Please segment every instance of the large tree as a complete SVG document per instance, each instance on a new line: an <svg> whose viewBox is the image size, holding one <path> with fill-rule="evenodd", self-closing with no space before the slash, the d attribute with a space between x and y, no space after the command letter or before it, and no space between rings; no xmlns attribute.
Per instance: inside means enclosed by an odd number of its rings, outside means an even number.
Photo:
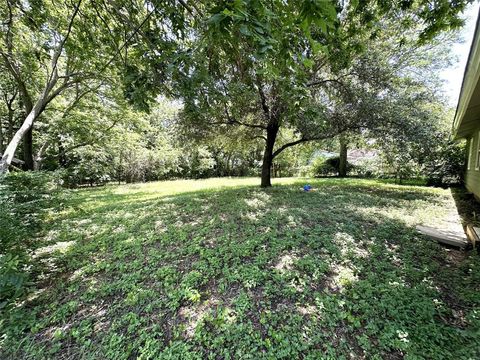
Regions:
<svg viewBox="0 0 480 360"><path fill-rule="evenodd" d="M79 0L58 2L51 0L30 1L6 0L0 6L1 27L0 48L0 63L14 83L21 107L22 119L15 133L9 140L0 160L0 173L6 172L19 145L23 140L24 158L28 170L34 168L33 142L34 124L55 100L67 93L73 106L87 93L99 91L108 86L123 87L125 96L131 100L150 98L144 94L139 95L139 89L151 83L160 83L163 79L164 60L175 47L177 35L184 28L184 15L189 10L176 1L132 1L120 0L113 2L98 0ZM140 74L139 69L151 60L144 56L145 50L154 46L156 50L156 64L154 72Z"/></svg>
<svg viewBox="0 0 480 360"><path fill-rule="evenodd" d="M215 131L234 126L239 127L264 140L261 187L271 186L270 175L273 160L285 149L304 142L328 138L350 130L359 128L383 119L379 112L389 100L384 93L388 87L389 74L367 73L376 69L363 58L363 62L357 60L383 31L386 23L394 21L398 30L416 28L416 42L427 43L441 31L461 25L458 15L468 1L458 2L439 1L401 2L353 1L347 2L325 1L280 1L223 1L207 9L208 19L196 35L198 39L184 55L178 57L176 77L177 89L185 104L183 117L186 126L199 131ZM297 139L286 143L278 143L278 133L283 128L293 131ZM404 40L400 32L398 39L390 38L400 49Z"/></svg>

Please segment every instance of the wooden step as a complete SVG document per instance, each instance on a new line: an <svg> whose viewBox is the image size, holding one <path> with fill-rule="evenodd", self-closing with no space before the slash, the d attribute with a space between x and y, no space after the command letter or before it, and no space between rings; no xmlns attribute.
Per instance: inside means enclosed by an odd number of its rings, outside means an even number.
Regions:
<svg viewBox="0 0 480 360"><path fill-rule="evenodd" d="M480 228L471 225L467 225L466 229L466 233L468 238L472 244L472 245L474 248L478 245L476 244L480 244Z"/></svg>
<svg viewBox="0 0 480 360"><path fill-rule="evenodd" d="M463 231L457 230L439 229L431 227L421 225L417 225L416 228L419 232L428 237L438 242L457 247L464 248L469 244L467 237Z"/></svg>

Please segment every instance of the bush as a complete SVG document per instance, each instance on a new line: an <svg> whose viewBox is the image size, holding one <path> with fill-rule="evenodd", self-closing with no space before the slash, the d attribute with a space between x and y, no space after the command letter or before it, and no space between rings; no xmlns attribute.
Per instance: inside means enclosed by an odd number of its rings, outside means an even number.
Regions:
<svg viewBox="0 0 480 360"><path fill-rule="evenodd" d="M363 159L358 162L354 166L354 171L357 176L365 178L380 178L388 176L387 170L381 160L382 159L378 158Z"/></svg>
<svg viewBox="0 0 480 360"><path fill-rule="evenodd" d="M63 173L64 186L71 188L87 184L91 186L104 184L110 180L109 171L110 173L112 160L107 154L99 149L92 146L87 146L75 154L71 163L66 168Z"/></svg>
<svg viewBox="0 0 480 360"><path fill-rule="evenodd" d="M212 154L207 147L202 146L197 149L189 156L188 160L188 164L186 164L187 174L188 177L197 179L202 178L206 178L212 176L215 168L216 162Z"/></svg>
<svg viewBox="0 0 480 360"><path fill-rule="evenodd" d="M311 166L311 175L315 177L328 176L334 176L338 175L339 171L340 159L339 157L333 157L329 158L317 157L313 162ZM347 162L347 173L351 172L355 168L353 164Z"/></svg>
<svg viewBox="0 0 480 360"><path fill-rule="evenodd" d="M0 194L2 200L9 199L19 204L25 204L42 199L48 199L50 195L58 191L63 182L62 178L64 173L60 172L30 171L32 172L15 172L7 174L0 182Z"/></svg>
<svg viewBox="0 0 480 360"><path fill-rule="evenodd" d="M312 166L310 165L303 165L305 166L301 166L297 169L297 173L296 175L300 177L309 177L312 173Z"/></svg>
<svg viewBox="0 0 480 360"><path fill-rule="evenodd" d="M25 293L28 277L27 271L29 258L27 254L37 233L41 228L43 218L49 208L60 201L59 191L61 182L59 172L19 172L9 174L0 181L0 312L4 310Z"/></svg>
<svg viewBox="0 0 480 360"><path fill-rule="evenodd" d="M449 142L442 147L440 153L436 154L436 157L426 165L427 181L427 185L438 186L449 186L463 184L465 167L465 149L464 144L457 142Z"/></svg>
<svg viewBox="0 0 480 360"><path fill-rule="evenodd" d="M25 292L28 276L24 271L22 263L24 263L25 259L18 255L8 254L0 254L0 312L9 305L13 301L23 295Z"/></svg>

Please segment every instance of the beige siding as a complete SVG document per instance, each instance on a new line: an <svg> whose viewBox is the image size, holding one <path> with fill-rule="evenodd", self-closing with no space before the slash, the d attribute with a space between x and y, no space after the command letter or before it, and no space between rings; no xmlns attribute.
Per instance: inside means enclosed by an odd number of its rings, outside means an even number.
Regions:
<svg viewBox="0 0 480 360"><path fill-rule="evenodd" d="M468 152L468 160L465 181L466 188L480 198L480 169L478 170L476 169L480 164L477 164L477 154L479 142L479 128L472 134L472 138L468 140L467 146ZM472 143L472 152L469 151L471 141Z"/></svg>

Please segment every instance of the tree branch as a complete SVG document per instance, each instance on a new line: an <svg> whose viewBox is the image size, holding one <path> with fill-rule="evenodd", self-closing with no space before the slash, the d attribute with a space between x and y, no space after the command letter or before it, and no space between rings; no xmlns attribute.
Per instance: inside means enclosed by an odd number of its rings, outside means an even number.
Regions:
<svg viewBox="0 0 480 360"><path fill-rule="evenodd" d="M112 39L112 43L116 48L116 40L112 30L111 30L109 25L106 19L103 17L98 9L95 1L93 1L92 4L93 7L98 18L99 18L106 28L107 29L111 39ZM119 53L120 57L122 57L121 50ZM126 61L126 60L127 59L123 60Z"/></svg>
<svg viewBox="0 0 480 360"><path fill-rule="evenodd" d="M342 87L345 86L342 82L337 79L325 79L321 80L317 80L306 84L307 87L311 87L328 83L336 83L342 86Z"/></svg>
<svg viewBox="0 0 480 360"><path fill-rule="evenodd" d="M265 140L263 141L267 141L267 140L266 136L260 135L256 135L258 136L254 136L250 139L255 139L259 138Z"/></svg>
<svg viewBox="0 0 480 360"><path fill-rule="evenodd" d="M79 11L79 10L82 0L79 0L75 7L71 17L68 24L67 31L65 35L61 41L56 49L52 58L51 67L52 65L52 72L50 75L48 83L50 83L54 78L56 76L58 64L58 60L69 37L71 33L73 26L74 20Z"/></svg>
<svg viewBox="0 0 480 360"><path fill-rule="evenodd" d="M156 10L155 6L146 16L144 19L125 40L123 44L118 48L116 52L109 60L105 65L100 68L99 73L103 72L116 58L127 45L132 38L137 34Z"/></svg>
<svg viewBox="0 0 480 360"><path fill-rule="evenodd" d="M266 96L263 90L262 84L260 78L258 74L256 74L256 83L260 97L261 101L261 105L266 118L268 121L270 118L270 110L268 105Z"/></svg>
<svg viewBox="0 0 480 360"><path fill-rule="evenodd" d="M208 124L213 125L232 125L234 124L243 126L251 128L255 128L259 129L266 130L266 126L262 125L256 124L245 123L232 118L226 120L226 122L224 121L211 122Z"/></svg>
<svg viewBox="0 0 480 360"><path fill-rule="evenodd" d="M262 125L256 124L251 124L242 122L238 120L237 120L231 116L228 110L227 104L224 102L223 104L226 117L228 121L227 123L220 122L216 124L224 124L228 125L235 124L241 125L246 127L255 128L259 128L265 130L267 129L267 127Z"/></svg>
<svg viewBox="0 0 480 360"><path fill-rule="evenodd" d="M302 138L292 142L285 144L272 153L272 158L274 158L279 155L282 151L288 148L296 145L302 143L309 141L316 140L321 140L319 139L307 138L303 137Z"/></svg>
<svg viewBox="0 0 480 360"><path fill-rule="evenodd" d="M178 0L178 1L182 7L184 7L193 17L194 15L194 14L192 10L188 4L186 2L182 0Z"/></svg>
<svg viewBox="0 0 480 360"><path fill-rule="evenodd" d="M32 103L31 97L28 91L25 83L20 75L20 71L16 65L16 64L11 61L10 60L8 55L0 49L0 53L3 59L7 69L11 74L16 82L26 109L27 114L31 110L33 106L33 101Z"/></svg>
<svg viewBox="0 0 480 360"><path fill-rule="evenodd" d="M8 54L11 55L13 51L13 43L12 39L13 37L12 31L13 23L13 12L12 7L11 0L7 0L8 14L8 19L5 25L7 25L7 30L5 36Z"/></svg>
<svg viewBox="0 0 480 360"><path fill-rule="evenodd" d="M318 141L328 139L342 134L348 131L357 129L362 128L359 124L348 124L336 129L332 129L320 135L314 136L309 137L303 136L299 139L289 143L283 145L274 152L273 151L272 157L274 158L280 154L283 150L301 143L312 141Z"/></svg>
<svg viewBox="0 0 480 360"><path fill-rule="evenodd" d="M98 142L104 138L106 137L108 131L109 131L117 124L118 120L115 120L112 124L104 130L102 130L103 132L102 136L99 137L89 141L85 141L85 142L74 145L68 148L64 149L64 153L66 153L75 149L85 146L93 144L94 142Z"/></svg>

